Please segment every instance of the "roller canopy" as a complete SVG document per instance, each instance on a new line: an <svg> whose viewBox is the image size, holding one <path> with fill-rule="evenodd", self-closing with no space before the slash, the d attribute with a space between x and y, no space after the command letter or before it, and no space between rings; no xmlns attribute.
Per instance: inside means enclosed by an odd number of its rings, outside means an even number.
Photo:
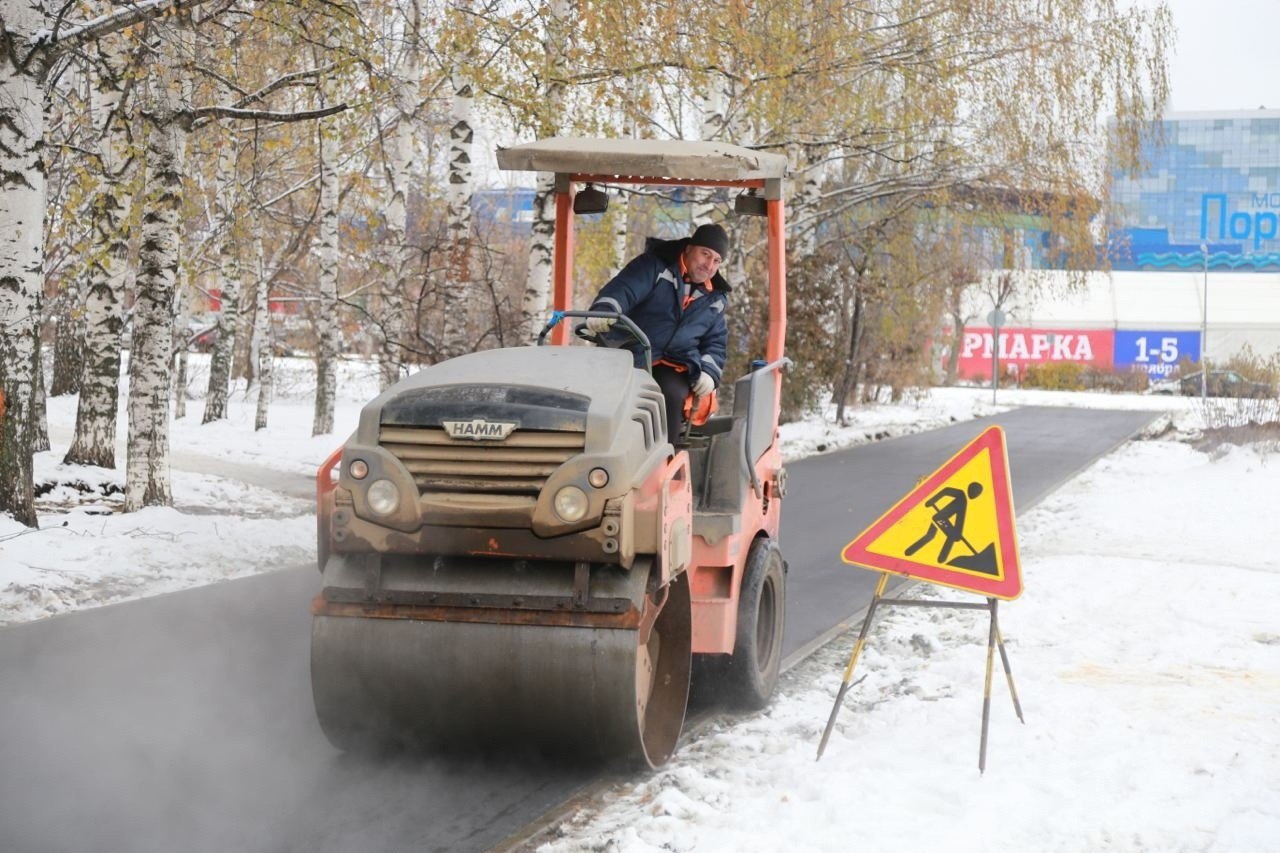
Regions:
<svg viewBox="0 0 1280 853"><path fill-rule="evenodd" d="M786 171L786 158L781 155L762 152L735 145L700 141L613 139L555 137L510 147L498 147L497 154L498 166L504 170L553 172L566 174L603 175L690 180L763 180L784 178Z"/></svg>

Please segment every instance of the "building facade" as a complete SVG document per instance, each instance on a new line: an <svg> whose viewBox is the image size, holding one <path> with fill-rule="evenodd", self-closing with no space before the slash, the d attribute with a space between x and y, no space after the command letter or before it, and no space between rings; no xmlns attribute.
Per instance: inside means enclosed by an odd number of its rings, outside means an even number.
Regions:
<svg viewBox="0 0 1280 853"><path fill-rule="evenodd" d="M1001 308L1007 317L999 329L991 329L989 287L973 289L959 346L958 370L962 379L988 381L995 366L1014 379L1030 365L1069 361L1101 372L1144 372L1154 380L1176 376L1181 365L1206 361L1221 363L1246 350L1264 358L1280 351L1280 109L1250 111L1169 113L1150 136L1144 151L1145 168L1139 175L1112 174L1107 224L1109 269L1090 272L1082 288L1060 284L1019 291ZM1032 267L1045 268L1033 258Z"/></svg>
<svg viewBox="0 0 1280 853"><path fill-rule="evenodd" d="M1213 270L1249 272L1280 270L1280 110L1259 109L1254 111L1169 113L1146 146L1144 173L1132 177L1117 173L1112 176L1110 257L1113 270L1176 270L1203 269L1206 263Z"/></svg>

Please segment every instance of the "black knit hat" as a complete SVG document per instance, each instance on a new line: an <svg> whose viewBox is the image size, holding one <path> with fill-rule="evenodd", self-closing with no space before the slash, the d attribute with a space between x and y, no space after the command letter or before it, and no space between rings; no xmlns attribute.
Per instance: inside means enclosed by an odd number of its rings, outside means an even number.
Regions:
<svg viewBox="0 0 1280 853"><path fill-rule="evenodd" d="M706 247L716 252L722 259L726 257L729 247L729 238L724 228L717 224L705 224L698 227L690 239L690 245Z"/></svg>

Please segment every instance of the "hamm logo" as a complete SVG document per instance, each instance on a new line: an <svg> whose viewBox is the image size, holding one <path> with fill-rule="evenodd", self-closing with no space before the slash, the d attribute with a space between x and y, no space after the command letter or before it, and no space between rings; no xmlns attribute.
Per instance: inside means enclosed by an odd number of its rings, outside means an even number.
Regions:
<svg viewBox="0 0 1280 853"><path fill-rule="evenodd" d="M488 440L500 441L505 439L518 425L513 422L492 422L478 418L470 421L452 421L446 420L441 422L448 436L455 439Z"/></svg>

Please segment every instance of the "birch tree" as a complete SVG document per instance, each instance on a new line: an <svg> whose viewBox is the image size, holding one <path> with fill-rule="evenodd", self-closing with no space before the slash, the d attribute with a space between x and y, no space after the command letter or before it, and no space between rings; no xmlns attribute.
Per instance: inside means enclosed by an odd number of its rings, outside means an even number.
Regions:
<svg viewBox="0 0 1280 853"><path fill-rule="evenodd" d="M50 449L47 420L47 399L45 379L45 372L43 368L43 344L37 335L35 359L36 370L35 371L36 385L32 419L32 452L42 452Z"/></svg>
<svg viewBox="0 0 1280 853"><path fill-rule="evenodd" d="M43 282L43 224L47 185L42 156L44 130L43 81L51 58L43 47L44 10L38 2L16 0L0 4L0 22L4 27L4 40L0 44L0 206L0 389L7 409L0 425L0 511L10 511L19 522L35 526L32 477L32 419L35 396L39 292Z"/></svg>
<svg viewBox="0 0 1280 853"><path fill-rule="evenodd" d="M328 434L333 431L337 381L336 362L340 344L338 284L339 248L339 190L336 121L318 121L319 219L316 252L318 263L318 300L316 304L316 325L317 337L316 360L317 380L312 435ZM326 101L332 97L331 86L321 85Z"/></svg>
<svg viewBox="0 0 1280 853"><path fill-rule="evenodd" d="M43 225L48 195L42 155L46 125L44 87L49 71L62 55L119 30L176 8L200 5L198 0L151 0L105 14L86 23L72 23L65 18L66 8L48 6L40 0L3 0L0 4L0 191L0 332L0 385L6 399L6 417L0 428L0 512L10 512L20 523L36 525L32 483L32 419L34 410L38 292L42 284L44 261Z"/></svg>
<svg viewBox="0 0 1280 853"><path fill-rule="evenodd" d="M216 227L221 239L218 258L219 305L217 315L215 344L211 355L208 382L202 424L226 418L233 356L239 331L239 311L241 278L238 250L241 233L237 227L240 202L238 163L239 146L237 133L233 124L228 123L220 136L217 159L215 205Z"/></svg>
<svg viewBox="0 0 1280 853"><path fill-rule="evenodd" d="M253 272L255 283L255 320L253 332L254 339L253 350L257 355L258 395L255 418L255 432L264 429L268 422L269 407L274 391L274 336L269 297L271 277L267 273L267 267L260 214L255 209L253 233Z"/></svg>
<svg viewBox="0 0 1280 853"><path fill-rule="evenodd" d="M543 322L549 302L555 217L554 176L549 173L539 173L536 181L528 265L519 321L519 342L530 342ZM544 11L542 46L543 63L541 81L533 96L538 103L535 134L539 138L554 136L563 127L563 117L570 17L573 11L570 0L549 0Z"/></svg>
<svg viewBox="0 0 1280 853"><path fill-rule="evenodd" d="M48 392L52 397L78 393L83 369L84 318L80 307L83 303L86 288L84 275L76 275L70 286L59 295L53 310L53 320L55 325L53 371Z"/></svg>
<svg viewBox="0 0 1280 853"><path fill-rule="evenodd" d="M45 226L44 292L45 296L42 322L44 341L52 335L53 353L48 374L48 394L55 397L77 393L82 372L83 318L82 307L85 295L87 249L92 237L92 202L96 180L91 167L94 132L86 51L58 64L46 88L45 167L48 175Z"/></svg>
<svg viewBox="0 0 1280 853"><path fill-rule="evenodd" d="M145 126L145 171L138 274L136 279L129 370L128 428L124 510L133 512L145 506L172 504L169 464L169 411L174 297L177 283L186 145L192 116L189 83L185 68L194 58L194 37L188 22L171 20L157 26L149 44L156 61L143 86L144 97L141 112Z"/></svg>
<svg viewBox="0 0 1280 853"><path fill-rule="evenodd" d="M471 0L457 0L451 14L457 22L448 35L453 40L447 76L452 90L446 184L446 240L448 261L441 289L443 320L440 351L443 358L458 356L468 350L469 314L473 300L471 220L473 188L472 167L472 148L474 140L472 117L474 97L468 69L474 64L476 54L471 26L466 26L472 13Z"/></svg>
<svg viewBox="0 0 1280 853"><path fill-rule="evenodd" d="M388 259L389 275L383 277L378 295L380 309L377 318L382 337L379 355L381 384L385 389L403 376L405 323L405 297L418 256L408 238L409 195L415 159L415 131L418 115L422 69L421 42L424 24L421 4L415 0L397 0L397 20L392 21L393 32L398 30L399 51L394 52L391 73L391 98L394 124L389 138L383 140L384 174L387 189L384 252Z"/></svg>
<svg viewBox="0 0 1280 853"><path fill-rule="evenodd" d="M191 299L188 287L184 286L184 281L187 277L187 264L183 263L179 269L179 278L176 286L174 327L175 343L172 359L174 379L173 398L173 416L176 421L185 417L189 382L189 356L190 348L186 343L187 329L189 324Z"/></svg>
<svg viewBox="0 0 1280 853"><path fill-rule="evenodd" d="M93 235L87 267L87 290L84 305L83 361L74 438L64 459L64 464L85 464L114 469L124 301L128 282L127 262L130 237L131 175L135 161L129 120L129 90L125 84L126 46L121 36L113 35L99 40L91 77L91 115L96 116L100 129L96 136L96 153L100 168L94 197L90 206Z"/></svg>

